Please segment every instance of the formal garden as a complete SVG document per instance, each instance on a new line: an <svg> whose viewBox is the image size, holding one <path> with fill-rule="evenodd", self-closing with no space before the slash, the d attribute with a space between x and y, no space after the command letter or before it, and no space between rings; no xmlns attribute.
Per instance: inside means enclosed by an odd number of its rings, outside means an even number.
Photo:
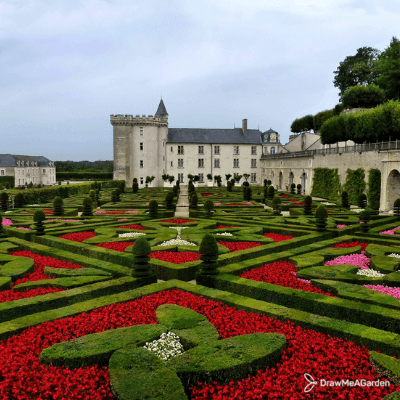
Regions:
<svg viewBox="0 0 400 400"><path fill-rule="evenodd" d="M271 186L260 187L240 186L234 182L228 187L189 187L190 217L174 217L180 188L124 188L124 182L110 181L1 192L0 256L0 399L310 399L400 399L400 199L395 205L394 215L382 215L366 208L366 198L361 196L351 205L345 191L337 202L303 196L300 189L293 186L288 191L278 192Z"/></svg>

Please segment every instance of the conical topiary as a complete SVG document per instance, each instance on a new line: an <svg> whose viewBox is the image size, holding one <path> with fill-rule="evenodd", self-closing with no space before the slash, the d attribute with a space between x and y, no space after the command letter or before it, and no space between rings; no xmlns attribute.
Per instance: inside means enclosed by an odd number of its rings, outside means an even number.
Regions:
<svg viewBox="0 0 400 400"><path fill-rule="evenodd" d="M138 193L139 187L138 183L136 178L134 178L132 185L132 192L134 193Z"/></svg>
<svg viewBox="0 0 400 400"><path fill-rule="evenodd" d="M8 194L5 192L1 192L0 196L1 206L1 207L4 212L7 211L8 205Z"/></svg>
<svg viewBox="0 0 400 400"><path fill-rule="evenodd" d="M83 199L82 208L82 212L81 216L84 217L92 216L93 215L92 210L93 207L93 203L90 197L86 197Z"/></svg>
<svg viewBox="0 0 400 400"><path fill-rule="evenodd" d="M208 217L211 217L213 214L214 204L212 200L209 199L204 202L204 208Z"/></svg>
<svg viewBox="0 0 400 400"><path fill-rule="evenodd" d="M266 185L263 189L264 201L264 205L266 200L267 199L268 193L268 188Z"/></svg>
<svg viewBox="0 0 400 400"><path fill-rule="evenodd" d="M267 192L267 196L268 200L273 200L275 194L275 190L273 186L271 186L273 185L269 186Z"/></svg>
<svg viewBox="0 0 400 400"><path fill-rule="evenodd" d="M99 189L95 189L95 193L96 203L99 208L101 206L100 201L100 191Z"/></svg>
<svg viewBox="0 0 400 400"><path fill-rule="evenodd" d="M326 229L327 223L328 214L327 210L325 206L321 204L321 205L318 206L315 213L316 219L317 232L318 231L323 231Z"/></svg>
<svg viewBox="0 0 400 400"><path fill-rule="evenodd" d="M18 208L22 208L24 204L24 197L22 193L17 193L15 196L14 201L15 207Z"/></svg>
<svg viewBox="0 0 400 400"><path fill-rule="evenodd" d="M369 209L365 209L359 213L360 222L362 222L361 225L361 229L363 233L364 233L368 232L369 228L369 222L371 214L371 212Z"/></svg>
<svg viewBox="0 0 400 400"><path fill-rule="evenodd" d="M400 199L396 199L394 203L394 206L393 213L395 216L399 216L400 218Z"/></svg>
<svg viewBox="0 0 400 400"><path fill-rule="evenodd" d="M196 210L197 210L198 202L198 197L196 193L194 191L193 193L190 200L190 208Z"/></svg>
<svg viewBox="0 0 400 400"><path fill-rule="evenodd" d="M60 197L58 196L54 198L53 203L53 215L55 216L59 216L63 215L64 210L63 209L63 199Z"/></svg>
<svg viewBox="0 0 400 400"><path fill-rule="evenodd" d="M305 196L304 201L305 205L304 206L304 215L312 215L312 197L310 195L306 195L308 196Z"/></svg>
<svg viewBox="0 0 400 400"><path fill-rule="evenodd" d="M199 273L205 275L214 275L218 274L217 268L219 267L218 258L218 252L219 254L218 245L215 236L209 233L206 233L203 238L200 245L199 249L200 255L200 259L202 262L199 267L200 267Z"/></svg>
<svg viewBox="0 0 400 400"><path fill-rule="evenodd" d="M111 194L111 202L116 203L118 202L118 189L114 189Z"/></svg>
<svg viewBox="0 0 400 400"><path fill-rule="evenodd" d="M34 225L35 227L36 235L39 236L45 235L44 225L43 222L45 219L45 214L43 210L36 210L33 217Z"/></svg>
<svg viewBox="0 0 400 400"><path fill-rule="evenodd" d="M360 193L362 194L359 194L357 200L357 204L359 208L365 208L367 204L367 198L365 194L364 193Z"/></svg>
<svg viewBox="0 0 400 400"><path fill-rule="evenodd" d="M245 187L244 190L244 200L249 201L252 199L252 189L249 187Z"/></svg>
<svg viewBox="0 0 400 400"><path fill-rule="evenodd" d="M91 199L94 206L96 206L96 197L95 190L90 190L89 192L89 196Z"/></svg>
<svg viewBox="0 0 400 400"><path fill-rule="evenodd" d="M232 192L232 188L233 186L232 182L228 181L227 184L227 190L228 192Z"/></svg>
<svg viewBox="0 0 400 400"><path fill-rule="evenodd" d="M158 202L155 200L151 200L149 203L149 217L153 219L157 218L158 214Z"/></svg>
<svg viewBox="0 0 400 400"><path fill-rule="evenodd" d="M301 193L302 185L301 184L297 184L297 194L300 195Z"/></svg>
<svg viewBox="0 0 400 400"><path fill-rule="evenodd" d="M170 192L168 192L165 198L166 209L170 210L173 209L173 199L174 197L172 193Z"/></svg>
<svg viewBox="0 0 400 400"><path fill-rule="evenodd" d="M348 197L348 193L345 191L344 190L341 194L342 206L344 208L349 208Z"/></svg>
<svg viewBox="0 0 400 400"><path fill-rule="evenodd" d="M274 215L281 215L281 200L279 196L275 196L272 201L273 207L273 211Z"/></svg>
<svg viewBox="0 0 400 400"><path fill-rule="evenodd" d="M135 277L141 277L139 278L148 277L153 274L150 267L149 261L150 259L149 254L151 254L151 248L149 243L144 237L140 237L136 239L132 248L132 253L134 254L133 267L132 275Z"/></svg>
<svg viewBox="0 0 400 400"><path fill-rule="evenodd" d="M290 186L290 190L291 194L295 194L296 184L294 183L293 182Z"/></svg>

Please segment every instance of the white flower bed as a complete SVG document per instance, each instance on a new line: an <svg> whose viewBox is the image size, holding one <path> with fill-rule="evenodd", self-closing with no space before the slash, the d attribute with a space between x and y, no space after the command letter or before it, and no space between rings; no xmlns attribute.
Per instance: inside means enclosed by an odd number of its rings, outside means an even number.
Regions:
<svg viewBox="0 0 400 400"><path fill-rule="evenodd" d="M388 255L389 257L400 258L400 254L394 253L392 253Z"/></svg>
<svg viewBox="0 0 400 400"><path fill-rule="evenodd" d="M189 242L185 240L175 238L177 239L172 239L164 242L156 246L169 246L173 245L190 246L197 246L197 244Z"/></svg>
<svg viewBox="0 0 400 400"><path fill-rule="evenodd" d="M335 205L335 203L325 202L321 202L321 204L328 205Z"/></svg>
<svg viewBox="0 0 400 400"><path fill-rule="evenodd" d="M131 237L136 237L144 235L146 235L145 233L141 232L130 232L128 233L123 233L118 235L118 237L122 238Z"/></svg>
<svg viewBox="0 0 400 400"><path fill-rule="evenodd" d="M383 277L386 275L381 273L380 273L372 269L365 269L361 270L361 269L355 274L360 275L361 275L369 277L379 277L377 278Z"/></svg>
<svg viewBox="0 0 400 400"><path fill-rule="evenodd" d="M233 234L229 232L224 232L222 233L216 233L216 235L229 236L233 236Z"/></svg>
<svg viewBox="0 0 400 400"><path fill-rule="evenodd" d="M172 332L168 332L167 334L163 333L161 334L160 339L151 342L147 342L143 347L153 352L160 358L165 361L177 356L178 355L183 354L184 350L182 344L180 343L180 339L176 334Z"/></svg>

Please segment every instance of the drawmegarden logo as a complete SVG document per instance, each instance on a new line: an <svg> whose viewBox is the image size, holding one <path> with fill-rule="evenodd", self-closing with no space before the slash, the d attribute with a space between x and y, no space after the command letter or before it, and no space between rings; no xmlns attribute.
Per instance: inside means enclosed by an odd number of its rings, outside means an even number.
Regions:
<svg viewBox="0 0 400 400"><path fill-rule="evenodd" d="M304 373L304 377L307 383L304 389L304 392L307 393L314 389L315 386L319 384L319 386L324 387L342 387L346 386L353 387L385 387L390 386L390 381L384 381L378 380L372 381L363 379L352 381L354 380L344 379L338 381L334 381L323 379L316 381L314 377L308 373Z"/></svg>

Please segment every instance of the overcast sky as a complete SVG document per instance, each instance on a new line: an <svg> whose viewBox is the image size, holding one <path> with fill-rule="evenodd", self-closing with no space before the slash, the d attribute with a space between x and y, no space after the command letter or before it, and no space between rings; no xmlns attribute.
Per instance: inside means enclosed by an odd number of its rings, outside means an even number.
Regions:
<svg viewBox="0 0 400 400"><path fill-rule="evenodd" d="M170 127L225 128L240 126L243 118L248 118L248 128L258 128L263 132L271 128L279 132L284 145L288 140L293 119L334 107L338 100L338 91L333 85L334 71L345 57L356 53L358 48L368 46L383 50L389 45L392 36L399 36L400 0L215 0L179 1L143 0L0 0L0 55L1 59L0 134L0 153L44 156L54 160L111 160L113 156L113 135L109 114L155 115L161 94L168 112Z"/></svg>

